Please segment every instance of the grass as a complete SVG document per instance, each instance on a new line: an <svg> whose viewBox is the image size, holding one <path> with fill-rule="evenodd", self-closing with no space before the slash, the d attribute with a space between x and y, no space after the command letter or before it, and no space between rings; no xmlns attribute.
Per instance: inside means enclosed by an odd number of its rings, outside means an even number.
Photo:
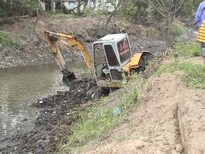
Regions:
<svg viewBox="0 0 205 154"><path fill-rule="evenodd" d="M22 46L19 40L11 36L8 32L1 30L0 31L0 48L1 50L5 48L9 47L16 50L19 50Z"/></svg>
<svg viewBox="0 0 205 154"><path fill-rule="evenodd" d="M120 89L119 91L118 89L116 95L114 94L115 100L110 100L109 102L108 97L103 98L98 102L97 102L95 106L89 108L85 111L80 113L80 118L79 122L75 125L74 125L72 129L73 131L72 135L68 135L68 144L63 146L62 145L61 152L67 152L71 150L71 148L75 148L73 149L79 148L86 144L89 141L94 139L99 138L113 128L120 124L130 112L133 108L133 107L137 102L138 97L138 93L136 89L133 90L128 92L124 89ZM108 102L112 103L106 105L107 101ZM114 111L118 111L119 115L118 114ZM117 95L121 94L120 95L122 96L116 96Z"/></svg>
<svg viewBox="0 0 205 154"><path fill-rule="evenodd" d="M182 80L185 81L188 86L191 87L203 89L205 89L205 66L200 64L196 64L191 62L183 62L181 59L181 57L193 57L198 56L198 54L200 51L199 44L195 43L181 43L176 45L174 54L173 62L165 66L161 66L156 73L161 74L165 72L169 72L171 73L177 71L183 71Z"/></svg>
<svg viewBox="0 0 205 154"><path fill-rule="evenodd" d="M189 43L179 43L176 45L174 51L175 49L174 56L177 57L195 57L200 55L200 44L196 42L191 42Z"/></svg>
<svg viewBox="0 0 205 154"><path fill-rule="evenodd" d="M172 25L171 34L174 36L179 36L184 34L185 32L186 34L187 29L181 22L177 21L175 21L175 23L174 21Z"/></svg>
<svg viewBox="0 0 205 154"><path fill-rule="evenodd" d="M195 64L190 62L186 63L180 63L176 61L166 66L163 66L159 68L158 73L159 74L166 72L170 72L171 73L177 71L183 71L182 80L185 81L188 86L191 87L203 89L205 89L205 66L204 66L200 64Z"/></svg>

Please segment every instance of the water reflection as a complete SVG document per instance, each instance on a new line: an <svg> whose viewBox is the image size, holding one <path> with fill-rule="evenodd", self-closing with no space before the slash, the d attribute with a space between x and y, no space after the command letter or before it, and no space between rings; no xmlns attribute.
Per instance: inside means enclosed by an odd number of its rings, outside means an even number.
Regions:
<svg viewBox="0 0 205 154"><path fill-rule="evenodd" d="M62 76L57 66L55 65L42 65L40 66L31 66L27 67L11 68L3 70L0 70L0 136L12 134L18 130L24 129L28 129L32 127L32 122L38 114L38 111L35 109L28 106L37 99L44 97L50 94L54 94L58 90L66 90L67 87L61 82ZM78 75L86 70L83 64L77 64L73 63L73 64L68 65L75 68L74 72Z"/></svg>

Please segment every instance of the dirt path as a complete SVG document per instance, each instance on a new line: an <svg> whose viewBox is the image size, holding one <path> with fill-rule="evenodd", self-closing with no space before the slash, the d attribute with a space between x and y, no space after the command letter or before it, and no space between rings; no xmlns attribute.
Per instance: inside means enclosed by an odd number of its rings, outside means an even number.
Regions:
<svg viewBox="0 0 205 154"><path fill-rule="evenodd" d="M98 142L91 142L83 148L83 153L91 154L102 153L110 154L125 153L197 153L201 153L205 152L205 107L205 98L204 96L205 90L188 89L180 79L179 74L164 74L161 76L153 79L150 84L135 111L130 116L124 124L110 132L105 138L105 140Z"/></svg>

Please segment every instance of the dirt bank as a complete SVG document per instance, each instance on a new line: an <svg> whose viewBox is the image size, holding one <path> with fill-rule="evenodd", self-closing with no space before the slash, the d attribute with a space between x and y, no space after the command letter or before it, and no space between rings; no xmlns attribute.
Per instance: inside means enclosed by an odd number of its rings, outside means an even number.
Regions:
<svg viewBox="0 0 205 154"><path fill-rule="evenodd" d="M96 153L131 153L184 153L201 153L205 152L205 144L204 137L205 131L204 120L204 106L205 98L203 97L205 90L188 89L184 83L180 79L180 74L174 73L176 74L164 74L158 77L156 77L150 80L149 85L143 93L144 95L141 99L140 104L136 108L133 114L129 116L124 124L115 129L105 136L106 140L100 140L100 142L95 141L91 142L82 149L83 153L93 154Z"/></svg>
<svg viewBox="0 0 205 154"><path fill-rule="evenodd" d="M142 48L146 50L155 51L160 47L163 51L165 42L158 39L160 35L159 31L151 27L144 28L142 25L128 24L123 23L117 19L113 19L113 20L109 25L107 31L105 28L105 22L108 17L99 17L101 18L90 17L78 18L66 15L57 15L55 16L42 16L39 18L16 18L14 24L6 24L2 25L2 29L8 31L14 38L18 38L22 44L22 48L18 51L11 49L5 49L0 52L0 68L12 67L26 65L33 65L47 63L54 63L53 57L49 50L43 34L45 30L67 34L74 35L80 40L84 43L88 51L91 51L92 47L92 42L103 36L108 33L119 33L122 28L126 28L127 32L130 36L131 46L132 44L133 51L141 50ZM76 52L72 52L74 50L71 48L64 48L61 50L67 50L72 51L68 53L63 51L66 62L78 59L81 55Z"/></svg>

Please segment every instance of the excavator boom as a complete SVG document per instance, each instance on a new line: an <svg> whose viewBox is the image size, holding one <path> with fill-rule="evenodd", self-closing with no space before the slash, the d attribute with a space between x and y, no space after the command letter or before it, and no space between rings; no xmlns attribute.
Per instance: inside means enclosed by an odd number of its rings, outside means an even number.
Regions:
<svg viewBox="0 0 205 154"><path fill-rule="evenodd" d="M67 35L59 33L49 32L50 31L45 31L44 33L47 39L47 41L55 58L56 62L59 66L60 67L63 74L63 80L67 80L65 82L67 83L75 79L77 79L76 78L73 72L71 72L66 68L66 64L64 59L63 58L59 48L58 41L61 41L65 43L65 44L70 46L74 48L81 53L85 61L87 67L90 71L92 75L92 68L93 66L91 57L87 51L85 47L82 43L82 42L77 40L77 38L71 35Z"/></svg>

